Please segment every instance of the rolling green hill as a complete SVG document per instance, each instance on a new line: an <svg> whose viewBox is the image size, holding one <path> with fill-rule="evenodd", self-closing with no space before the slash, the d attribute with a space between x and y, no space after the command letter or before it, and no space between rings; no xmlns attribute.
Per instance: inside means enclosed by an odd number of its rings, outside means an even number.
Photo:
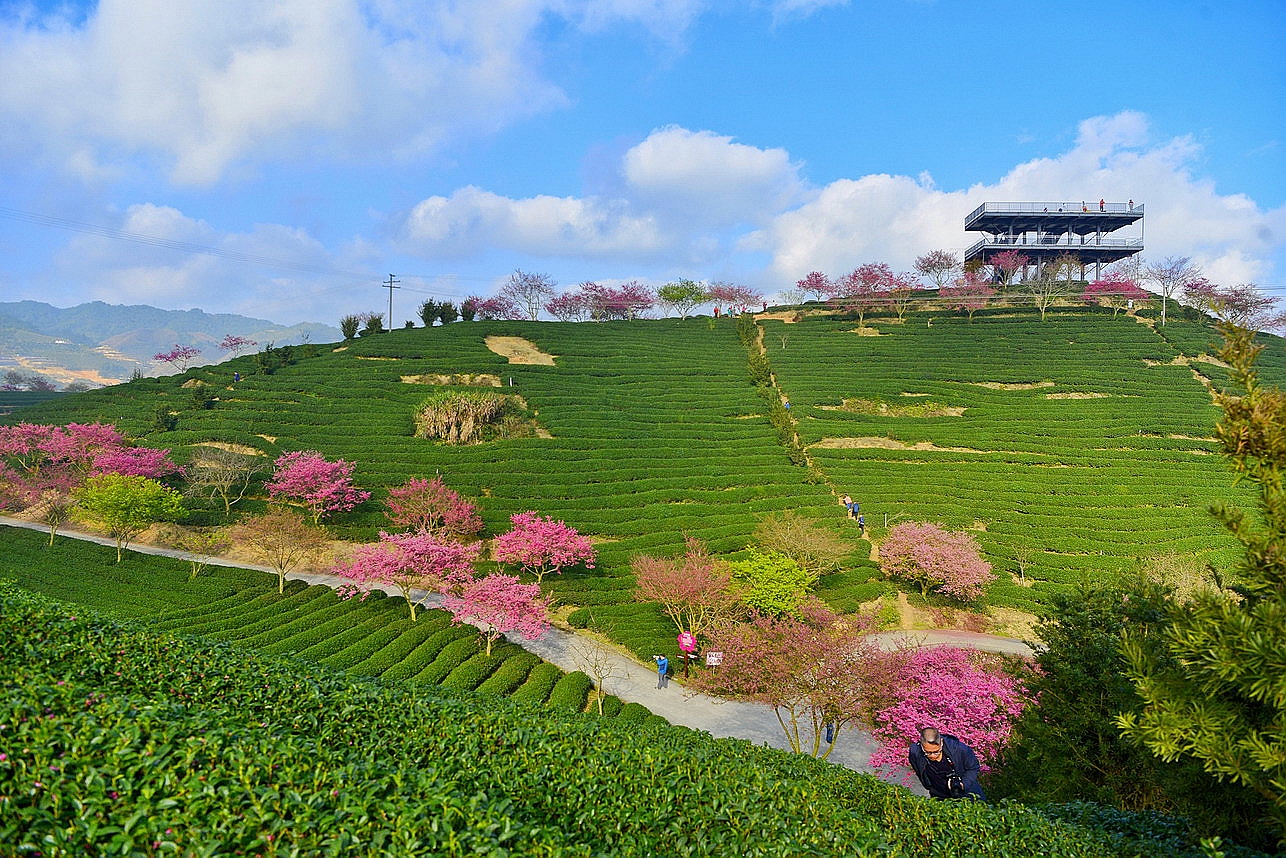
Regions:
<svg viewBox="0 0 1286 858"><path fill-rule="evenodd" d="M389 332L343 344L295 350L293 363L268 374L257 373L253 357L36 404L8 418L36 422L111 421L149 445L176 448L205 442L238 443L272 457L292 449L312 449L357 462L356 481L376 491L376 498L331 525L343 538L370 539L382 523L381 488L440 472L450 486L480 501L489 532L503 530L510 514L531 508L595 536L603 560L595 570L554 578L551 588L564 604L592 607L595 622L639 653L672 632L655 606L633 602L628 561L636 552L677 553L685 533L707 540L717 553L744 549L759 518L777 510L794 510L848 535L854 548L841 573L822 580L820 593L846 610L889 590L835 498L846 491L859 500L877 541L887 522L921 518L973 529L1000 577L987 596L989 603L1037 611L1044 595L1083 576L1111 575L1144 567L1170 574L1228 562L1236 549L1205 512L1215 500L1244 501L1210 440L1217 413L1204 383L1222 381L1222 370L1205 357L1216 332L1196 322L1174 321L1161 333L1131 316L1067 309L1042 322L1034 313L979 313L973 324L957 316L909 316L904 324L875 319L880 336L858 335L851 322L814 316L795 324L764 319L762 344L813 468L793 466L768 418L769 404L752 383L734 321L699 319L598 323L475 322ZM428 375L491 374L523 401L544 434L459 447L412 437L415 407L442 385L422 383ZM484 344L493 335L524 337L555 358L553 365L511 364ZM1282 344L1275 339L1263 359L1265 379L1286 378ZM211 409L198 408L182 384L204 380L219 397ZM178 414L174 431L154 431L152 416L160 405Z"/></svg>

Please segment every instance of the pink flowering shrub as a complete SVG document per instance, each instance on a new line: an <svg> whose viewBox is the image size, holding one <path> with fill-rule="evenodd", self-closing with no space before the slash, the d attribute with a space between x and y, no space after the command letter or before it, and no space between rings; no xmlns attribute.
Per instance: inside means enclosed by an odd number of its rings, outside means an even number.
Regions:
<svg viewBox="0 0 1286 858"><path fill-rule="evenodd" d="M289 501L302 505L310 511L314 525L333 513L349 511L370 497L370 492L356 488L352 481L353 463L342 460L331 462L315 451L297 451L282 455L274 463L274 477L266 484L270 497Z"/></svg>
<svg viewBox="0 0 1286 858"><path fill-rule="evenodd" d="M497 562L515 564L536 577L538 585L546 574L553 573L560 574L565 567L581 564L592 569L597 555L589 540L561 521L542 517L531 511L511 515L512 529L494 539L493 556Z"/></svg>
<svg viewBox="0 0 1286 858"><path fill-rule="evenodd" d="M395 586L407 601L412 622L416 619L414 591L420 589L432 591L458 587L472 580L473 566L479 551L479 544L465 545L444 540L425 532L391 534L380 532L380 542L357 546L349 560L334 567L331 572L347 580L339 589L341 597L345 599L384 585Z"/></svg>
<svg viewBox="0 0 1286 858"><path fill-rule="evenodd" d="M945 595L967 602L978 598L987 584L994 580L990 564L982 558L977 540L969 533L947 531L939 524L917 522L905 522L893 526L879 548L880 566L886 577L899 578L919 586L923 595L927 595L930 588Z"/></svg>
<svg viewBox="0 0 1286 858"><path fill-rule="evenodd" d="M514 630L528 640L538 638L548 627L548 606L541 596L539 584L521 584L516 576L493 574L482 578L464 582L457 593L451 594L444 599L443 607L450 612L456 622L466 622L479 626L486 643L486 654L490 656L493 643L503 634Z"/></svg>
<svg viewBox="0 0 1286 858"><path fill-rule="evenodd" d="M68 492L80 485L93 468L95 459L126 449L123 435L111 424L69 424L65 427L27 423L21 423L9 426L0 426L0 508L22 508L35 503L49 490Z"/></svg>
<svg viewBox="0 0 1286 858"><path fill-rule="evenodd" d="M114 473L158 479L173 474L182 473L182 469L169 458L169 450L161 450L143 447L122 447L105 451L95 456L92 465L94 473Z"/></svg>
<svg viewBox="0 0 1286 858"><path fill-rule="evenodd" d="M483 523L476 505L446 486L440 476L431 480L413 479L401 486L389 489L387 503L389 520L398 527L463 538L475 536L483 529Z"/></svg>
<svg viewBox="0 0 1286 858"><path fill-rule="evenodd" d="M983 771L988 771L990 763L1009 740L1013 724L1031 701L1021 680L1003 669L1003 658L995 655L951 647L928 647L890 654L889 658L901 663L893 674L897 677L888 690L892 702L875 713L873 734L881 745L870 757L871 765L884 769L906 768L908 749L922 727L932 726L961 740L976 751Z"/></svg>

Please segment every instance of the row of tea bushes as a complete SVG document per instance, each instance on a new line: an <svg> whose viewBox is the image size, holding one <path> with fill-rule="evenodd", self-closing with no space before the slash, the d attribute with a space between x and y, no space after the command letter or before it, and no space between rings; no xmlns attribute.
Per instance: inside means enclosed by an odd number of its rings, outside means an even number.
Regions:
<svg viewBox="0 0 1286 858"><path fill-rule="evenodd" d="M1015 804L931 803L873 778L797 755L639 720L625 705L614 721L444 690L420 690L331 672L195 639L180 639L82 614L0 585L0 646L10 667L0 700L0 840L16 855L131 854L603 856L632 855L865 856L1110 858L1164 854L1187 858L1201 853L1171 828L1124 818L1116 828L1068 823Z"/></svg>

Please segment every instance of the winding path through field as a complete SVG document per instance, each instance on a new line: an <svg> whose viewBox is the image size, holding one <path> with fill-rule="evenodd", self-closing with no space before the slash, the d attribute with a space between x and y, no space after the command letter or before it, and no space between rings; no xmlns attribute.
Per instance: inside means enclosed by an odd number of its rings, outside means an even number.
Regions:
<svg viewBox="0 0 1286 858"><path fill-rule="evenodd" d="M576 653L591 648L610 666L610 674L603 683L605 691L627 702L638 702L672 723L705 731L718 738L736 738L783 749L788 747L784 733L772 709L764 705L722 699L684 689L681 678L671 679L667 689L657 689L655 669L583 635L553 626L535 641L514 640L523 647L566 671L584 670L584 658ZM950 645L1030 655L1030 649L1021 641L965 632L943 631L901 631L880 634L881 642L890 647L906 642L921 646ZM867 761L877 742L865 731L849 730L842 733L829 760L857 771L872 772ZM186 560L192 556L188 552L137 543L128 550ZM291 573L288 578L332 587L342 581L336 576L319 573ZM74 530L60 530L60 535L114 547L113 539ZM272 574L271 568L210 557L210 565L252 569ZM0 524L47 532L46 526L2 515ZM437 593L417 592L424 604L436 605Z"/></svg>

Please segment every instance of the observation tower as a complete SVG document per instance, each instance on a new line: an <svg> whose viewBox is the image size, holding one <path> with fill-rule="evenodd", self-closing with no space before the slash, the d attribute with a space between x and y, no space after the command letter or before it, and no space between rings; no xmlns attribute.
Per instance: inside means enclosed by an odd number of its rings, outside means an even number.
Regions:
<svg viewBox="0 0 1286 858"><path fill-rule="evenodd" d="M1083 280L1087 265L1095 265L1095 276L1100 277L1102 265L1120 260L1143 251L1143 228L1144 206L1131 200L1127 202L990 202L982 204L965 218L965 231L984 233L984 238L965 251L965 264L975 260L988 265L998 253L1016 250L1028 258L1030 264L1038 267L1060 256L1070 256L1078 260ZM1128 228L1130 235L1113 235L1119 231Z"/></svg>

